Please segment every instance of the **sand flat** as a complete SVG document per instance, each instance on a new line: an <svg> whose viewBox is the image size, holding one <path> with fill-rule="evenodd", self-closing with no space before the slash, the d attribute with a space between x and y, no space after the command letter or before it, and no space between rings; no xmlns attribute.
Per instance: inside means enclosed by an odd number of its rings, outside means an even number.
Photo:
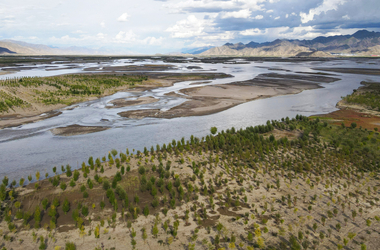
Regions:
<svg viewBox="0 0 380 250"><path fill-rule="evenodd" d="M106 127L92 126L83 126L75 124L74 125L70 125L65 127L60 127L54 128L50 130L54 135L63 136L70 136L86 134L98 132L103 131L108 129L110 129Z"/></svg>
<svg viewBox="0 0 380 250"><path fill-rule="evenodd" d="M139 105L147 104L157 102L158 100L152 97L140 97L135 100L128 100L124 98L121 98L110 101L109 103L113 104L113 106L107 106L105 107L109 109L116 108L125 107Z"/></svg>
<svg viewBox="0 0 380 250"><path fill-rule="evenodd" d="M250 80L238 82L234 82L229 84L211 85L189 88L178 91L183 94L182 98L186 98L187 101L167 111L148 110L141 110L122 112L118 113L120 116L135 119L141 119L145 117L166 118L171 118L191 116L201 116L216 113L246 102L262 98L267 98L276 96L300 93L304 90L321 88L320 83L330 83L339 80L338 78L314 75L279 74L274 73L262 74ZM180 96L178 94L170 93L168 95Z"/></svg>

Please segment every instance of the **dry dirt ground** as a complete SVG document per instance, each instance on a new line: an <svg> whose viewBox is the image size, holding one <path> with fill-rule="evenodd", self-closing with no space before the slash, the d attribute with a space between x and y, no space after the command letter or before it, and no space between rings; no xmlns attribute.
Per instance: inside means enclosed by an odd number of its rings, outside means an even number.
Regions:
<svg viewBox="0 0 380 250"><path fill-rule="evenodd" d="M46 197L51 201L55 196L62 202L67 196L71 203L71 211L66 215L59 209L57 229L49 229L49 217L45 214L41 223L42 228L36 229L22 225L22 220L16 220L17 232L10 232L5 221L0 224L3 240L0 244L8 249L39 249L39 237L43 236L47 244L47 249L59 249L67 242L74 242L78 249L105 249L132 249L132 239L136 241L135 249L216 249L215 239L218 234L221 240L217 247L227 249L249 249L267 246L283 249L280 243L288 244L288 240L291 234L310 242L309 248L314 245L317 249L337 249L338 245L348 244L344 249L360 249L360 244L365 243L368 249L377 249L380 242L380 223L374 216L380 216L379 199L379 178L371 173L355 173L347 160L335 158L333 149L324 147L324 143L309 147L319 153L312 158L307 148L287 147L280 146L277 150L269 152L264 161L260 161L249 167L245 165L237 166L231 163L229 159L223 160L223 153L190 151L177 156L173 155L162 161L164 166L171 160L171 176L179 176L190 199L178 200L175 209L170 209L166 215L162 212L168 203L164 197L170 197L167 190L158 195L161 206L155 210L151 208L148 216L140 215L136 220L125 215L122 219L121 200L114 223L111 218L114 212L101 185L94 181L95 172L91 170L88 176L93 180L94 189L87 188L90 197L84 199L79 188L86 180L81 173L75 187L68 186L65 191L54 187L46 180L40 182L40 190L36 193L33 183L19 189L23 208L32 211L42 198ZM138 157L132 154L123 166L130 166L131 170L124 175L120 184L127 192L130 203L134 204L132 199L136 194L141 198L137 206L142 208L154 199L149 193L140 192L139 185L141 177L137 170L139 165L146 165L147 176L158 176L151 168L159 164L158 155ZM79 230L69 215L79 202L90 208L90 215L85 218L84 228ZM295 165L314 163L311 170L302 174L281 171L283 164L291 159ZM104 179L113 176L119 171L112 163L102 163L104 173L96 172ZM316 175L313 167L338 166L344 171L342 177L328 167L325 175ZM290 139L299 137L302 133L297 130L292 131L276 130L272 133L278 138L286 134ZM194 172L193 161L198 165L203 178L190 179ZM203 191L204 184L216 191L212 193ZM106 201L106 207L103 211L98 205L101 200ZM100 238L94 238L95 227L99 227ZM69 183L69 179L62 173L60 181ZM153 235L154 224L158 229L157 237ZM356 234L351 241L348 236L350 232ZM178 230L174 230L174 224L177 220ZM146 238L143 237L143 229L146 229ZM129 229L127 220L133 222ZM188 183L193 185L193 190L189 189ZM252 239L248 239L248 233L252 233ZM352 213L353 209L357 212L355 217ZM136 236L132 237L132 231L136 232ZM185 219L188 210L189 220ZM219 180L223 181L222 185L218 185ZM165 232L165 223L169 224ZM235 237L234 245L230 242ZM178 234L171 234L173 230ZM175 178L169 177L168 181Z"/></svg>

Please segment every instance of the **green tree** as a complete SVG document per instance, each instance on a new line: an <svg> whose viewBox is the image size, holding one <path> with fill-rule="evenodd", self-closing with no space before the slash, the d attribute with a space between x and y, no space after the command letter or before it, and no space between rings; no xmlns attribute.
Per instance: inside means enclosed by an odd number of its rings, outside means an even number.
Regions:
<svg viewBox="0 0 380 250"><path fill-rule="evenodd" d="M41 207L37 206L34 213L35 224L35 228L39 228L41 219L41 213L40 208Z"/></svg>
<svg viewBox="0 0 380 250"><path fill-rule="evenodd" d="M323 232L321 231L319 235L319 236L322 242L324 240L325 236Z"/></svg>
<svg viewBox="0 0 380 250"><path fill-rule="evenodd" d="M152 230L152 234L153 234L155 238L157 238L158 232L159 231L157 225L157 223L155 223Z"/></svg>
<svg viewBox="0 0 380 250"><path fill-rule="evenodd" d="M70 209L70 203L68 199L66 197L63 203L62 209L65 214L67 214L67 213Z"/></svg>
<svg viewBox="0 0 380 250"><path fill-rule="evenodd" d="M355 220L355 216L356 218L357 214L356 210L352 210L352 218L354 222Z"/></svg>
<svg viewBox="0 0 380 250"><path fill-rule="evenodd" d="M337 231L339 232L341 228L341 227L340 223L337 223L336 226Z"/></svg>
<svg viewBox="0 0 380 250"><path fill-rule="evenodd" d="M210 131L212 135L215 135L217 131L217 128L215 127L211 127Z"/></svg>
<svg viewBox="0 0 380 250"><path fill-rule="evenodd" d="M9 182L9 178L6 176L5 175L2 181L3 185L8 186Z"/></svg>
<svg viewBox="0 0 380 250"><path fill-rule="evenodd" d="M253 239L253 234L250 232L248 232L247 240L251 242L252 242L254 238Z"/></svg>
<svg viewBox="0 0 380 250"><path fill-rule="evenodd" d="M23 187L25 180L24 178L21 178L19 182L20 187Z"/></svg>
<svg viewBox="0 0 380 250"><path fill-rule="evenodd" d="M145 215L147 217L149 214L149 209L147 205L146 205L143 210L144 217Z"/></svg>
<svg viewBox="0 0 380 250"><path fill-rule="evenodd" d="M314 233L318 227L316 222L315 224L314 222L313 227Z"/></svg>
<svg viewBox="0 0 380 250"><path fill-rule="evenodd" d="M350 232L348 233L348 237L350 240L354 240L353 239L356 235L356 233Z"/></svg>
<svg viewBox="0 0 380 250"><path fill-rule="evenodd" d="M372 223L370 219L368 219L366 220L366 224L369 228L370 227Z"/></svg>
<svg viewBox="0 0 380 250"><path fill-rule="evenodd" d="M76 250L76 245L72 242L67 242L65 246L65 250Z"/></svg>
<svg viewBox="0 0 380 250"><path fill-rule="evenodd" d="M292 235L291 235L289 240L290 244L290 246L291 250L301 250L301 246L298 242L296 237Z"/></svg>
<svg viewBox="0 0 380 250"><path fill-rule="evenodd" d="M145 228L142 228L142 234L143 232L142 237L144 241L144 245L146 242L146 238L147 240L148 236Z"/></svg>
<svg viewBox="0 0 380 250"><path fill-rule="evenodd" d="M42 205L44 210L46 210L48 206L49 203L47 198L44 198L42 201Z"/></svg>
<svg viewBox="0 0 380 250"><path fill-rule="evenodd" d="M39 249L42 250L46 249L46 247L47 247L43 236L41 236L40 239L40 244Z"/></svg>

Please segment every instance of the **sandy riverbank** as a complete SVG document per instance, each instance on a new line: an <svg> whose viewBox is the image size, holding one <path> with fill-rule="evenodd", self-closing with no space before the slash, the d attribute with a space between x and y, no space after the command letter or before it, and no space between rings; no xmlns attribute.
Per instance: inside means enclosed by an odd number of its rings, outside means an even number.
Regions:
<svg viewBox="0 0 380 250"><path fill-rule="evenodd" d="M179 91L187 96L180 96L188 100L182 104L167 111L153 110L140 110L120 112L119 116L135 119L140 119L145 117L168 118L208 115L222 111L243 103L261 98L267 98L280 95L295 94L304 90L320 88L319 83L328 83L340 80L337 78L315 75L299 75L289 74L285 75L281 74L269 73L271 74L262 74L253 79L246 81L236 82L229 84L205 86L186 89Z"/></svg>
<svg viewBox="0 0 380 250"><path fill-rule="evenodd" d="M21 94L18 96L30 104L23 108L15 108L7 113L0 113L0 128L13 127L35 122L61 114L61 110L68 106L63 104L51 105L47 105L37 102L30 95L34 90L22 87L21 87L17 91ZM160 87L166 87L171 86L177 82L193 80L205 80L229 77L231 76L223 73L178 73L146 72L143 74L149 77L141 84L133 88L129 88L128 86L123 86L107 91L102 95L97 97L86 97L86 96L75 102L71 103L71 105L78 103L92 100L116 93L116 92L125 91L140 93L144 91ZM149 98L139 99L135 101L124 101L120 100L116 101L116 107L121 107L141 104L153 102L156 100ZM122 76L127 75L132 73L125 72L116 74L117 75ZM112 73L101 72L97 74L108 75ZM85 73L88 75L98 75L93 73ZM0 90L7 91L9 90L0 87Z"/></svg>
<svg viewBox="0 0 380 250"><path fill-rule="evenodd" d="M70 125L66 127L58 127L50 130L54 135L65 136L72 136L76 135L93 133L103 131L108 129L110 129L106 127L88 126L83 126L75 124L74 125Z"/></svg>
<svg viewBox="0 0 380 250"><path fill-rule="evenodd" d="M134 100L130 100L123 98L116 99L108 103L114 105L112 106L107 106L105 107L109 109L116 108L125 107L139 105L147 104L157 102L158 100L152 97L141 97Z"/></svg>

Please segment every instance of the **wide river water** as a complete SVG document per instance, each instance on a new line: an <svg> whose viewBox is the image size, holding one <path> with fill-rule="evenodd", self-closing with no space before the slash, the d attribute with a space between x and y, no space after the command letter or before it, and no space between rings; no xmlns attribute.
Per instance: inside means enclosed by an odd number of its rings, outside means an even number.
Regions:
<svg viewBox="0 0 380 250"><path fill-rule="evenodd" d="M168 119L147 118L139 120L123 118L116 114L122 111L151 108L169 109L184 102L184 98L164 96L168 92L204 85L203 81L189 81L177 83L170 87L159 88L144 92L140 94L125 92L120 92L110 96L91 101L73 105L74 109L63 109L61 115L37 122L17 127L0 130L0 178L6 175L11 179L18 179L40 171L43 176L45 172L52 173L52 167L69 164L75 168L79 166L91 156L96 157L106 156L111 149L125 152L126 148L140 150L147 146L148 150L153 145L167 143L173 139L180 140L183 136L187 139L192 135L199 137L209 134L210 127L216 126L219 131L234 127L238 129L256 125L263 124L268 120L277 119L288 116L293 117L297 114L308 115L328 113L337 109L335 105L341 98L360 86L360 81L380 81L380 76L334 73L340 80L332 83L322 84L323 88L304 91L298 94L261 99L245 103L215 114L203 116ZM296 74L294 72L322 72L311 69L317 67L362 68L379 69L380 60L357 60L343 60L299 62L252 62L245 64L172 63L177 69L164 72L221 72L233 75L233 78L216 79L206 84L222 84L238 81L249 80L262 73ZM93 63L75 64L74 69L72 63L63 63L40 65L33 69L27 69L14 73L0 76L0 79L27 76L47 76L71 73L79 73L89 67L120 66L144 64L164 64L159 59L154 60L133 61L126 59L100 63ZM88 126L104 126L112 128L105 131L90 134L73 136L56 136L51 133L51 128L77 124ZM110 109L106 108L110 101L119 98L128 98L132 100L141 96L150 96L159 100L155 103L119 108ZM189 69L188 66L197 66L203 69ZM56 66L56 70L48 70L52 65Z"/></svg>

